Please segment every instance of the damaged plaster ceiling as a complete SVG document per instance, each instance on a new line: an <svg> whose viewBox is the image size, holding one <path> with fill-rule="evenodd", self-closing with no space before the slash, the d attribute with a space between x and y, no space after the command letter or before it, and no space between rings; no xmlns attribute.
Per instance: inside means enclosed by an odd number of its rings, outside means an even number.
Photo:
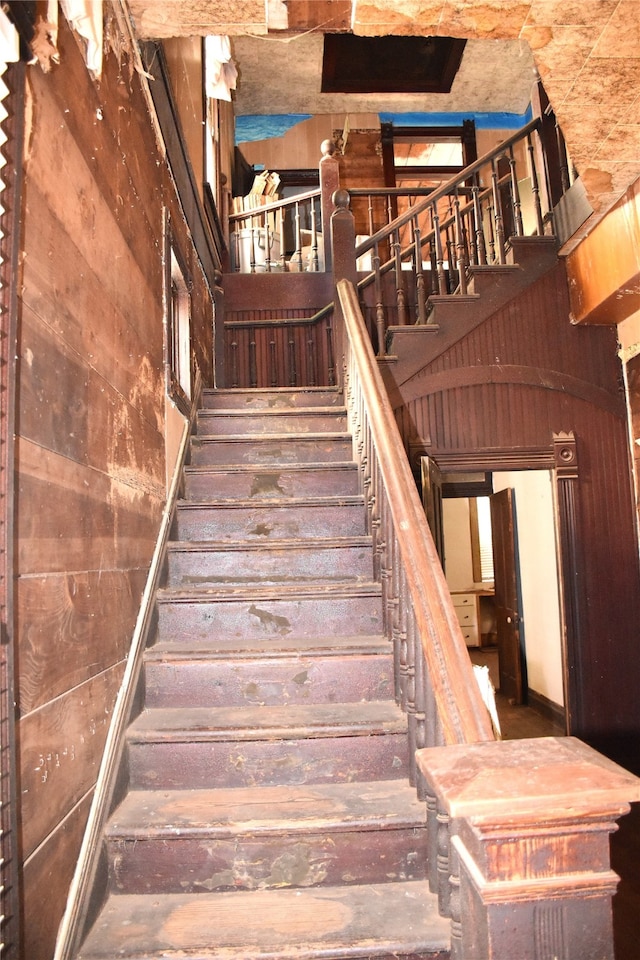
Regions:
<svg viewBox="0 0 640 960"><path fill-rule="evenodd" d="M232 46L239 77L235 100L237 114L321 114L345 112L374 113L389 111L406 112L503 112L524 114L529 104L536 74L530 47L519 41L471 40L467 42L459 71L448 94L350 94L321 92L323 36L317 32L285 37L270 36L238 36L233 38Z"/></svg>
<svg viewBox="0 0 640 960"><path fill-rule="evenodd" d="M450 94L419 96L417 106L406 94L392 105L395 112L485 112L521 112L530 94L533 79L532 60L539 73L592 206L600 216L640 175L640 18L637 14L638 0L438 0L127 0L139 39L218 34L232 36L241 76L235 105L238 114L390 111L388 97L375 96L375 106L361 99L346 102L345 97L319 93L321 33L347 31L364 36L403 35L455 37L469 40L462 65Z"/></svg>

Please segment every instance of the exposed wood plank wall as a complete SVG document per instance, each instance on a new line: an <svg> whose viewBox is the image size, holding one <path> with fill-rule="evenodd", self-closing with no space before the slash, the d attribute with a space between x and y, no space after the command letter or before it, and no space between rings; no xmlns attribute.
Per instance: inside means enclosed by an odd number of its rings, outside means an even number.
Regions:
<svg viewBox="0 0 640 960"><path fill-rule="evenodd" d="M169 208L174 237L193 279L193 349L205 384L211 383L213 317L208 285L200 268L167 169L159 154L136 72L109 52L99 85L89 77L77 39L60 23L61 63L48 75L31 66L27 79L27 117L23 224L17 444L17 563L16 580L18 689L26 955L31 960L50 960L76 859L116 694L119 686L165 499L165 404L163 334L163 207Z"/></svg>
<svg viewBox="0 0 640 960"><path fill-rule="evenodd" d="M583 578L585 601L580 685L582 697L575 733L630 765L637 761L637 739L640 734L640 702L637 695L637 627L640 617L640 583L627 427L615 328L574 326L569 321L569 298L564 268L561 264L402 385L394 398L397 419L406 443L438 459L439 453L489 451L507 447L530 448L549 446L553 432L572 430L576 433L579 465L579 502L580 544L584 561Z"/></svg>

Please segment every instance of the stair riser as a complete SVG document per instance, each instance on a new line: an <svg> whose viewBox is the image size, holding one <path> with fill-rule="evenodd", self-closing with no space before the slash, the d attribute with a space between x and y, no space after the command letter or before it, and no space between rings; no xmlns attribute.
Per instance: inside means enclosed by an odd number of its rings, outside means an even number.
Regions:
<svg viewBox="0 0 640 960"><path fill-rule="evenodd" d="M283 600L237 600L213 602L164 601L158 604L159 615L158 636L160 640L199 640L210 639L216 636L262 638L267 644L269 639L288 636L320 637L340 633L354 635L371 635L380 633L382 628L381 604L379 597L304 598L297 601Z"/></svg>
<svg viewBox="0 0 640 960"><path fill-rule="evenodd" d="M388 733L377 736L355 736L310 738L305 740L190 742L129 742L130 789L182 789L291 784L372 781L407 778L409 774L407 733Z"/></svg>
<svg viewBox="0 0 640 960"><path fill-rule="evenodd" d="M270 705L383 700L393 698L393 666L391 656L368 656L335 657L314 660L294 658L229 663L225 661L197 661L147 662L145 666L146 707L176 707Z"/></svg>
<svg viewBox="0 0 640 960"><path fill-rule="evenodd" d="M264 409L311 408L319 406L343 406L342 394L334 390L306 390L279 391L259 390L204 391L202 403L203 408L211 410L220 409L239 409L244 410L253 409L257 410Z"/></svg>
<svg viewBox="0 0 640 960"><path fill-rule="evenodd" d="M242 507L234 506L179 505L176 512L175 533L177 539L191 541L216 540L257 540L264 542L270 539L305 539L331 536L337 533L343 536L359 536L365 533L365 511L362 503L357 501L353 504L339 505L333 504L285 506L277 506L269 504Z"/></svg>
<svg viewBox="0 0 640 960"><path fill-rule="evenodd" d="M231 415L212 411L199 413L197 419L197 433L207 435L268 435L347 432L346 415L338 413L332 414L315 414L311 412L267 414L261 415L257 410L252 414L235 413Z"/></svg>
<svg viewBox="0 0 640 960"><path fill-rule="evenodd" d="M120 893L210 893L215 891L310 887L359 883L382 883L426 878L426 832L424 828L378 829L337 831L328 834L233 838L224 840L204 837L121 840L109 840L107 849L112 889Z"/></svg>
<svg viewBox="0 0 640 960"><path fill-rule="evenodd" d="M284 437L277 440L235 440L194 438L191 445L191 462L196 465L221 465L225 464L250 465L331 462L342 462L352 460L352 445L350 439L338 437L320 440L313 438Z"/></svg>
<svg viewBox="0 0 640 960"><path fill-rule="evenodd" d="M266 545L254 549L170 551L168 557L168 585L173 586L200 586L241 585L250 583L279 584L308 581L329 583L373 579L373 557L371 549L365 546L348 546L323 549L317 546L310 546L306 549L270 548Z"/></svg>
<svg viewBox="0 0 640 960"><path fill-rule="evenodd" d="M356 496L359 492L359 476L355 466L341 469L331 469L311 468L303 470L279 470L256 472L238 470L225 472L221 471L193 472L185 471L184 486L186 499L232 499L268 498L338 496Z"/></svg>

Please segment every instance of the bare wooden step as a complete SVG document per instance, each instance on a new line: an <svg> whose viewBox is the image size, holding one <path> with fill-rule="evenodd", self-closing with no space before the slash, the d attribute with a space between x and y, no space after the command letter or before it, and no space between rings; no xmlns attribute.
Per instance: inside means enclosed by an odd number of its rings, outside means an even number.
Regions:
<svg viewBox="0 0 640 960"><path fill-rule="evenodd" d="M266 437L258 435L224 436L198 436L193 438L191 444L191 462L195 464L226 464L285 465L290 463L343 462L352 458L352 443L350 434L332 433L320 433L301 435L282 435L278 437Z"/></svg>
<svg viewBox="0 0 640 960"><path fill-rule="evenodd" d="M406 717L392 701L302 705L246 706L229 709L222 707L197 707L173 709L146 709L134 720L129 729L129 741L168 742L181 742L188 738L190 742L224 740L245 741L326 737L380 736L385 734L406 731Z"/></svg>
<svg viewBox="0 0 640 960"><path fill-rule="evenodd" d="M359 472L356 464L351 461L324 464L320 463L291 464L283 466L262 467L237 465L217 468L212 465L191 465L184 468L184 494L186 499L218 499L229 498L252 499L275 499L289 497L299 498L327 496L355 496L359 491Z"/></svg>
<svg viewBox="0 0 640 960"><path fill-rule="evenodd" d="M264 542L269 539L315 538L339 533L350 536L363 535L366 531L366 517L363 497L303 499L263 500L179 501L176 508L175 527L175 538L179 540L225 540L258 539Z"/></svg>
<svg viewBox="0 0 640 960"><path fill-rule="evenodd" d="M422 880L402 883L314 888L310 890L278 890L189 895L111 895L76 960L152 960L176 958L183 960L336 960L349 957L373 960L443 960L449 956L450 922L437 916L437 899Z"/></svg>
<svg viewBox="0 0 640 960"><path fill-rule="evenodd" d="M113 888L122 893L212 892L216 890L322 886L343 883L382 883L426 878L425 804L417 801L414 790L396 780L376 782L263 787L259 794L254 788L182 791L131 791L112 817L107 833L107 851Z"/></svg>
<svg viewBox="0 0 640 960"><path fill-rule="evenodd" d="M188 708L144 710L129 727L127 737L132 789L182 789L312 783L368 781L406 778L409 771L406 717L392 701L339 704L237 707L233 708Z"/></svg>
<svg viewBox="0 0 640 960"><path fill-rule="evenodd" d="M328 406L343 406L344 402L342 391L337 388L317 387L306 387L304 388L254 388L204 389L203 394L203 405L204 409L229 408L234 407L238 409L288 409L301 407Z"/></svg>
<svg viewBox="0 0 640 960"><path fill-rule="evenodd" d="M281 636L314 636L345 632L352 635L377 633L382 631L382 609L380 585L375 583L356 583L345 585L321 584L310 586L292 583L273 587L259 586L213 590L196 589L188 590L167 589L158 591L158 639L206 639L217 635L254 638L262 637L267 645L271 638Z"/></svg>
<svg viewBox="0 0 640 960"><path fill-rule="evenodd" d="M244 410L225 409L209 410L199 410L197 417L197 430L199 434L240 435L245 433L270 435L315 433L346 432L346 409L338 407L318 407L310 409L301 407L289 409L275 408Z"/></svg>
<svg viewBox="0 0 640 960"><path fill-rule="evenodd" d="M217 635L202 638L176 639L170 638L157 642L146 650L145 657L149 659L156 657L162 658L168 655L175 659L234 659L240 661L254 658L258 655L272 659L310 656L333 657L342 657L348 654L384 655L388 652L389 642L383 634L361 635L338 634L302 637L289 635L273 636L266 645L262 637L246 638L228 637Z"/></svg>
<svg viewBox="0 0 640 960"><path fill-rule="evenodd" d="M325 658L321 655L303 656L292 654L275 658L258 654L251 658L239 659L192 658L176 657L151 649L145 660L146 707L218 706L265 705L381 700L393 697L393 663L390 645L385 653L364 654L352 653Z"/></svg>
<svg viewBox="0 0 640 960"><path fill-rule="evenodd" d="M256 583L264 584L289 583L294 579L297 584L371 581L373 574L373 555L371 538L367 536L300 540L269 540L266 544L260 540L231 541L220 543L213 541L174 541L167 546L168 586L198 586L207 587Z"/></svg>

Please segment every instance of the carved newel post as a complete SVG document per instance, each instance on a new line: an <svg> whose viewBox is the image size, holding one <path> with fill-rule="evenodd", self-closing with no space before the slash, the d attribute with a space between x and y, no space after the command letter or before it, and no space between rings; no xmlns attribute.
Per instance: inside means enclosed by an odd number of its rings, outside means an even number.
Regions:
<svg viewBox="0 0 640 960"><path fill-rule="evenodd" d="M327 273L331 270L333 261L330 237L330 223L333 210L333 196L340 186L339 173L339 163L335 156L336 146L332 140L324 140L321 145L321 158L319 166L319 176L321 195L321 214L322 234L324 242L324 269Z"/></svg>
<svg viewBox="0 0 640 960"><path fill-rule="evenodd" d="M452 923L451 958L460 960L613 960L611 897L619 879L610 868L609 835L617 829L615 821L629 810L629 803L640 799L640 780L578 740L568 737L476 743L423 749L416 756L428 787L449 819L450 912Z"/></svg>

